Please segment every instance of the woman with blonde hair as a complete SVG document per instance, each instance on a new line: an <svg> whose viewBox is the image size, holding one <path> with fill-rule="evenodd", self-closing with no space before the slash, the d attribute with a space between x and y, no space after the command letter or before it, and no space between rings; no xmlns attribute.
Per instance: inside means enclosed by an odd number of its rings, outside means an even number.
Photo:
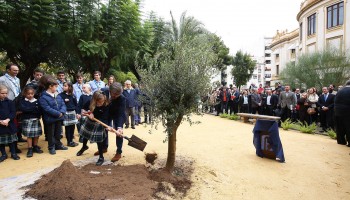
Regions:
<svg viewBox="0 0 350 200"><path fill-rule="evenodd" d="M309 115L309 125L313 123L316 123L317 121L318 112L317 111L317 104L319 97L316 92L316 88L313 87L308 90L307 98L307 102L309 107L308 106L307 112Z"/></svg>

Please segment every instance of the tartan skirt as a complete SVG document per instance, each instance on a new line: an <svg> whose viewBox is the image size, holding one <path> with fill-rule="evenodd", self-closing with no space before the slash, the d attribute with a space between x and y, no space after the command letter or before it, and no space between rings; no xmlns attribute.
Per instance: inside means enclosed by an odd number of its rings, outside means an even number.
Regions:
<svg viewBox="0 0 350 200"><path fill-rule="evenodd" d="M67 111L65 115L64 116L63 125L66 126L74 125L78 123L78 121L76 117L76 113L73 109L73 111Z"/></svg>
<svg viewBox="0 0 350 200"><path fill-rule="evenodd" d="M7 134L3 135L0 135L0 144L8 144L14 142L16 142L18 139L16 134Z"/></svg>
<svg viewBox="0 0 350 200"><path fill-rule="evenodd" d="M92 142L103 142L104 140L107 136L107 132L104 127L96 122L93 121L86 117L87 118L82 118L80 132L79 131L80 136L89 140Z"/></svg>
<svg viewBox="0 0 350 200"><path fill-rule="evenodd" d="M28 119L22 120L22 134L27 137L31 138L38 137L42 135L42 129L40 121L36 118L31 118L33 119Z"/></svg>

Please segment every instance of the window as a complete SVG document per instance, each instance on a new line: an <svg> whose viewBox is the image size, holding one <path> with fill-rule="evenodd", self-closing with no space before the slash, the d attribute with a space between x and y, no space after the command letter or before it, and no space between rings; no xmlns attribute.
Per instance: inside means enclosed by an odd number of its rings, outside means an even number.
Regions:
<svg viewBox="0 0 350 200"><path fill-rule="evenodd" d="M253 75L253 79L257 79L257 75Z"/></svg>
<svg viewBox="0 0 350 200"><path fill-rule="evenodd" d="M279 75L279 65L276 65L276 75Z"/></svg>
<svg viewBox="0 0 350 200"><path fill-rule="evenodd" d="M269 46L265 46L265 50L270 50L270 47Z"/></svg>
<svg viewBox="0 0 350 200"><path fill-rule="evenodd" d="M316 33L316 13L312 15L307 18L308 22L308 35L312 35Z"/></svg>
<svg viewBox="0 0 350 200"><path fill-rule="evenodd" d="M265 64L271 64L271 60L267 60L266 59Z"/></svg>
<svg viewBox="0 0 350 200"><path fill-rule="evenodd" d="M291 53L294 54L295 54L295 49L291 49Z"/></svg>
<svg viewBox="0 0 350 200"><path fill-rule="evenodd" d="M271 57L271 54L267 53L265 53L265 57Z"/></svg>
<svg viewBox="0 0 350 200"><path fill-rule="evenodd" d="M302 33L303 35L302 27L302 23L300 23L300 29L299 27L300 34L299 32L300 36L300 41L302 41Z"/></svg>
<svg viewBox="0 0 350 200"><path fill-rule="evenodd" d="M279 54L276 54L276 58L279 58Z"/></svg>
<svg viewBox="0 0 350 200"><path fill-rule="evenodd" d="M328 29L336 26L343 25L344 11L344 4L345 3L341 2L340 3L332 5L333 6L327 7L327 27Z"/></svg>

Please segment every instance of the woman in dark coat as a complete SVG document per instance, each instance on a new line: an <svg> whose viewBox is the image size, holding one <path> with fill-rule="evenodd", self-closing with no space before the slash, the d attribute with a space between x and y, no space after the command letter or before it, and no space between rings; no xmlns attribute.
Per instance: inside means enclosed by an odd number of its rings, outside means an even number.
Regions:
<svg viewBox="0 0 350 200"><path fill-rule="evenodd" d="M300 122L302 122L304 124L309 124L307 123L308 121L308 116L309 118L307 111L308 107L307 98L307 93L303 93L302 95L301 93L300 99L297 100L297 104L299 107L298 114L299 112L299 118Z"/></svg>

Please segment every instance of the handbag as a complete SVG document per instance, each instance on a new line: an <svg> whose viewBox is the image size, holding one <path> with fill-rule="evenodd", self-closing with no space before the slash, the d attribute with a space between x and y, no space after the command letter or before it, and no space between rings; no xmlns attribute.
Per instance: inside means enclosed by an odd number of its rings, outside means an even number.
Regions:
<svg viewBox="0 0 350 200"><path fill-rule="evenodd" d="M311 115L315 114L316 112L315 108L308 108L307 111L308 114Z"/></svg>

